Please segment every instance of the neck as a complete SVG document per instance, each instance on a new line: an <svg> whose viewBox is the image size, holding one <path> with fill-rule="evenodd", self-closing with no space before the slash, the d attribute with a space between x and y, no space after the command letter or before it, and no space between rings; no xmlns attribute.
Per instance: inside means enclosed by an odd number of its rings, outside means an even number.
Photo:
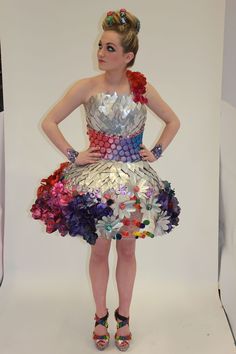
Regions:
<svg viewBox="0 0 236 354"><path fill-rule="evenodd" d="M110 86L121 86L121 85L126 83L127 82L126 69L119 69L121 70L110 71L106 71L104 75L104 79L106 83Z"/></svg>

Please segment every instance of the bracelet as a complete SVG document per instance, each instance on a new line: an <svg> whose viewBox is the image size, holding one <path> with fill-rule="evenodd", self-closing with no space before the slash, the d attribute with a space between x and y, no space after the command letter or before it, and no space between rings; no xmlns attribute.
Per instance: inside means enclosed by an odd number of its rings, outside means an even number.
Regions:
<svg viewBox="0 0 236 354"><path fill-rule="evenodd" d="M79 154L79 152L74 150L73 148L67 148L67 156L69 161L73 163L74 163L76 158Z"/></svg>
<svg viewBox="0 0 236 354"><path fill-rule="evenodd" d="M157 145L152 149L151 150L151 151L157 159L162 156L162 146L163 145L159 144Z"/></svg>

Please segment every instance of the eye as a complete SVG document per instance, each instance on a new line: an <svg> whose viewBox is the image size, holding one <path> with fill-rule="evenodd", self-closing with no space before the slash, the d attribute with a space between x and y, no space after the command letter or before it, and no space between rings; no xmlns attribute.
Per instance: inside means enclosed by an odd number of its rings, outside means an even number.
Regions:
<svg viewBox="0 0 236 354"><path fill-rule="evenodd" d="M114 52L116 50L111 46L109 46L107 47L108 51Z"/></svg>
<svg viewBox="0 0 236 354"><path fill-rule="evenodd" d="M107 49L109 52L113 52L116 50L112 47L114 46L109 45L108 44ZM102 43L98 43L98 48L101 49L102 47Z"/></svg>

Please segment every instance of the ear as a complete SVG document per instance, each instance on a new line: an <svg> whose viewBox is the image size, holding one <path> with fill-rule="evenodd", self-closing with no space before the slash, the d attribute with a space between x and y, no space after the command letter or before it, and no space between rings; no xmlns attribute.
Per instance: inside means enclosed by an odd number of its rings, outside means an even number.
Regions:
<svg viewBox="0 0 236 354"><path fill-rule="evenodd" d="M134 57L134 53L133 52L129 52L127 53L126 54L126 63L128 64Z"/></svg>

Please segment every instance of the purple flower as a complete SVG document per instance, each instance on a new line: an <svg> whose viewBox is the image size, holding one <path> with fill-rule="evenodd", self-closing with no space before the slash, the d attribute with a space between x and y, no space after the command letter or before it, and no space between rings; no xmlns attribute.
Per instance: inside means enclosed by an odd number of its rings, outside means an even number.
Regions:
<svg viewBox="0 0 236 354"><path fill-rule="evenodd" d="M157 202L161 205L161 208L166 214L169 218L170 222L168 226L168 230L165 232L170 232L175 224L175 226L177 226L179 221L178 215L180 214L181 209L179 205L179 202L175 195L175 191L171 188L171 184L167 181L161 181L164 183L164 187L160 192L158 196Z"/></svg>
<svg viewBox="0 0 236 354"><path fill-rule="evenodd" d="M106 203L102 203L100 202L90 208L90 212L92 216L98 220L102 219L103 216L111 216L113 213L113 209L109 207Z"/></svg>
<svg viewBox="0 0 236 354"><path fill-rule="evenodd" d="M96 232L96 221L100 219L104 216L112 215L113 211L106 203L102 203L99 198L97 198L94 196L91 197L89 193L85 193L87 194L77 196L64 208L63 213L65 217L67 227L71 236L82 236L87 242L94 245L98 236Z"/></svg>

